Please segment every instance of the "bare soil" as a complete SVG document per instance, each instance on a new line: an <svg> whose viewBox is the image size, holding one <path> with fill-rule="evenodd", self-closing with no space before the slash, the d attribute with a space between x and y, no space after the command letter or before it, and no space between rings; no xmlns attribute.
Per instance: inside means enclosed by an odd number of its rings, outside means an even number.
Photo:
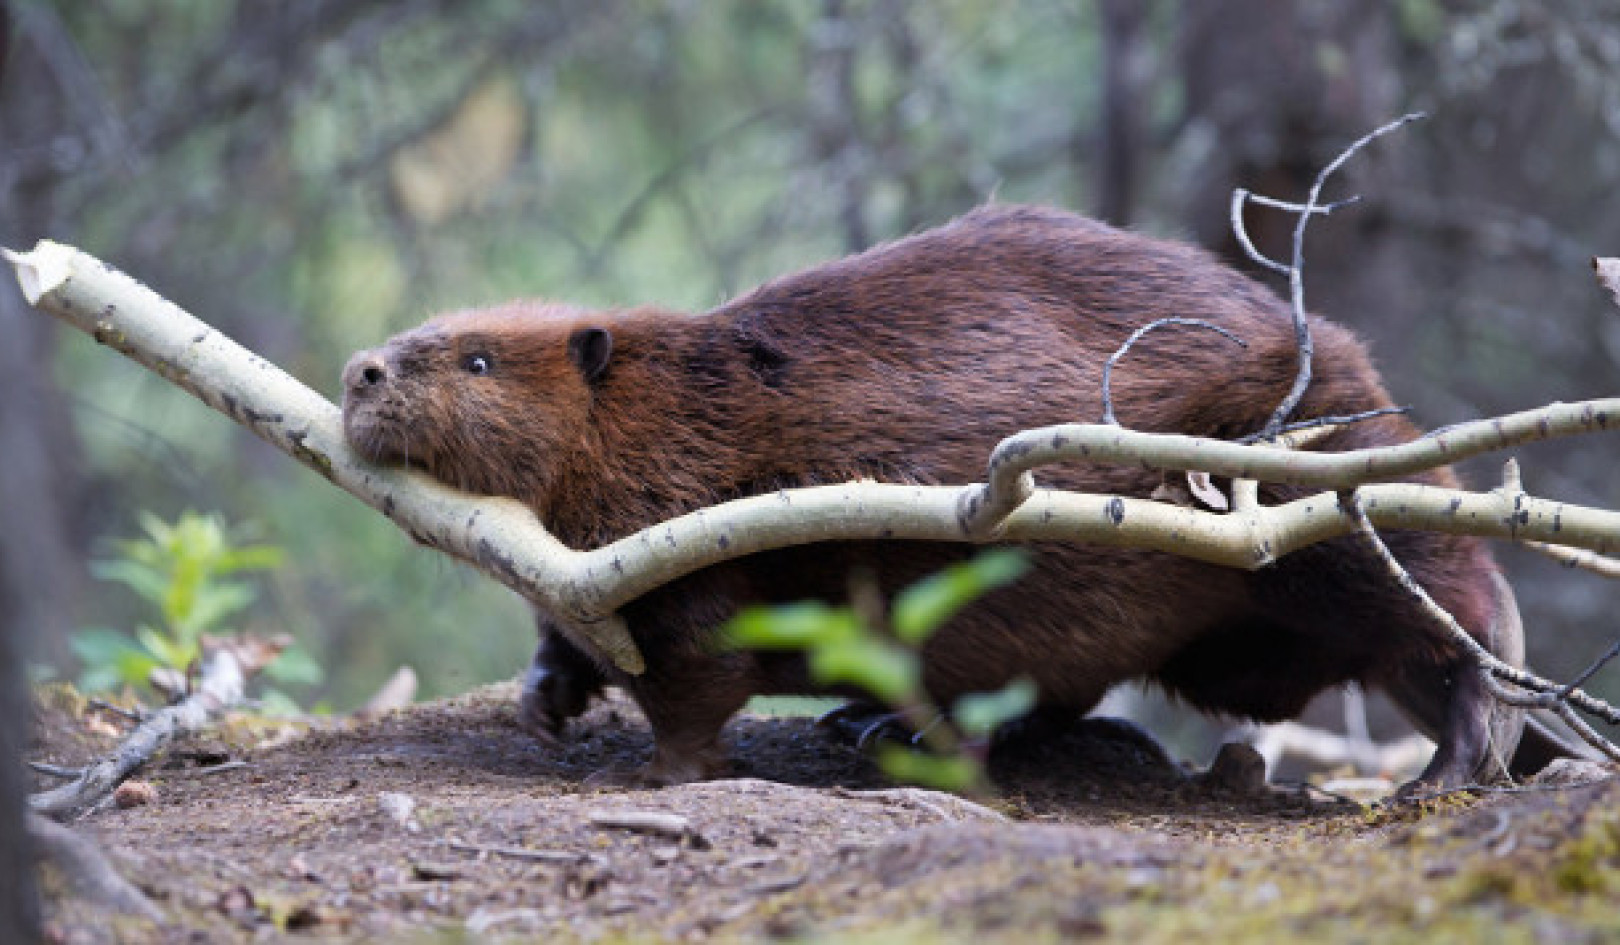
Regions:
<svg viewBox="0 0 1620 945"><path fill-rule="evenodd" d="M510 684L361 721L285 724L235 717L215 737L187 744L141 776L155 787L155 801L126 809L108 807L77 822L169 916L163 925L101 914L47 875L49 930L54 941L225 942L312 938L385 941L580 940L1046 941L1073 940L1614 941L1620 934L1620 792L1615 784L1448 797L1417 805L1369 809L1292 788L1263 788L1195 775L1127 728L1092 722L1024 744L996 758L997 795L974 802L888 784L863 756L799 718L741 717L729 730L738 778L650 791L588 785L587 776L604 767L633 765L650 750L650 735L634 707L619 699L592 708L561 752L539 746L517 727ZM33 759L75 765L112 746L117 733L69 693L43 697ZM664 833L603 825L603 813L679 814L686 828Z"/></svg>

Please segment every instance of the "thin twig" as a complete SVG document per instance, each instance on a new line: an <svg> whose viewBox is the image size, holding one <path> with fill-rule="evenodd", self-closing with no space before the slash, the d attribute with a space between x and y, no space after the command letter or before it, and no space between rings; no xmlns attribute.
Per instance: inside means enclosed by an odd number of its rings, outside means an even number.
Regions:
<svg viewBox="0 0 1620 945"><path fill-rule="evenodd" d="M1584 570L1608 579L1620 579L1620 559L1601 555L1591 551L1531 540L1520 540L1518 544L1554 559L1567 568Z"/></svg>
<svg viewBox="0 0 1620 945"><path fill-rule="evenodd" d="M1325 216L1342 207L1357 203L1362 199L1359 195L1311 208L1304 205L1258 195L1244 188L1235 188L1230 205L1231 227L1240 245L1251 260L1268 269L1286 275L1290 273L1290 267L1266 256L1253 244L1243 221L1243 211L1245 204L1251 202L1261 206L1297 213L1313 213Z"/></svg>
<svg viewBox="0 0 1620 945"><path fill-rule="evenodd" d="M165 771L163 776L168 777L197 778L252 767L252 763L241 759L234 759L211 765L207 765L173 771Z"/></svg>
<svg viewBox="0 0 1620 945"><path fill-rule="evenodd" d="M1358 203L1363 199L1360 195L1355 195L1335 201L1308 208L1303 204L1280 200L1245 191L1248 200L1259 205L1295 213L1303 213L1308 212L1326 216L1341 208Z"/></svg>
<svg viewBox="0 0 1620 945"><path fill-rule="evenodd" d="M1265 255L1253 244L1243 221L1243 211L1245 203L1251 199L1258 199L1251 192L1243 188L1236 188L1233 193L1230 205L1230 225L1239 244L1251 260L1265 268L1286 275L1290 274L1290 268L1286 265L1276 261Z"/></svg>
<svg viewBox="0 0 1620 945"><path fill-rule="evenodd" d="M1620 641L1616 641L1607 651L1568 683L1559 693L1559 699L1566 699L1572 691L1583 685L1609 662L1620 654Z"/></svg>
<svg viewBox="0 0 1620 945"><path fill-rule="evenodd" d="M101 710L138 724L146 719L147 714L137 709L127 709L100 698L89 698L86 703L89 708Z"/></svg>
<svg viewBox="0 0 1620 945"><path fill-rule="evenodd" d="M1247 348L1247 343L1233 332L1204 320L1172 316L1154 320L1135 330L1106 361L1103 368L1101 384L1103 407L1101 423L1114 426L1119 425L1115 417L1111 395L1111 376L1114 365L1124 356L1137 341L1153 330L1170 325L1178 325L1203 328L1216 332L1242 347Z"/></svg>
<svg viewBox="0 0 1620 945"><path fill-rule="evenodd" d="M74 779L82 776L85 769L61 766L42 762L32 762L27 762L29 769L43 775L68 780Z"/></svg>
<svg viewBox="0 0 1620 945"><path fill-rule="evenodd" d="M1485 676L1486 684L1497 698L1516 706L1526 705L1530 697L1516 696L1496 683L1499 678L1532 692L1552 694L1558 697L1545 704L1569 720L1575 707L1612 724L1620 724L1620 709L1579 689L1565 686L1507 664L1488 651L1463 628L1450 613L1436 603L1395 558L1367 518L1358 493L1341 494L1341 506L1354 523L1358 533L1384 564L1392 577L1439 626L1445 628L1450 638L1475 658ZM1582 722L1572 726L1583 739L1609 757L1620 760L1620 749Z"/></svg>
<svg viewBox="0 0 1620 945"><path fill-rule="evenodd" d="M1304 236L1309 222L1321 205L1320 194L1327 181L1355 154L1374 140L1425 116L1421 113L1410 113L1384 125L1359 139L1342 152L1319 173L1298 216L1293 238L1291 264L1288 268L1291 307L1298 353L1298 372L1292 388L1273 414L1262 431L1269 437L1274 436L1288 420L1304 395L1311 381L1314 348L1305 307L1303 275L1304 269Z"/></svg>
<svg viewBox="0 0 1620 945"><path fill-rule="evenodd" d="M1327 416L1289 423L1283 426L1278 435L1321 427L1346 425L1384 416L1406 414L1410 412L1410 407L1395 406L1364 411L1356 414ZM1262 433L1255 433L1239 438L1236 442L1244 444L1256 443L1268 438Z"/></svg>
<svg viewBox="0 0 1620 945"><path fill-rule="evenodd" d="M1565 723L1583 740L1603 753L1611 762L1620 763L1620 749L1598 732L1580 716L1569 701L1559 701L1552 708Z"/></svg>
<svg viewBox="0 0 1620 945"><path fill-rule="evenodd" d="M479 845L452 839L446 844L451 850L468 854L496 856L526 861L564 865L572 865L593 862L600 862L601 858L592 853L542 849L535 849L495 845Z"/></svg>

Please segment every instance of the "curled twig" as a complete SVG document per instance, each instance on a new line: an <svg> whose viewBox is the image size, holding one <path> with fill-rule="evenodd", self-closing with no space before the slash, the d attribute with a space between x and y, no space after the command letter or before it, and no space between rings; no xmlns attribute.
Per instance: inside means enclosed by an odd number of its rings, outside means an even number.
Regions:
<svg viewBox="0 0 1620 945"><path fill-rule="evenodd" d="M1358 195L1312 208L1301 204L1279 200L1254 193L1244 188L1236 188L1233 193L1230 208L1230 221L1233 232L1241 247L1252 261L1268 269L1286 275L1290 272L1290 267L1266 256L1254 245L1243 221L1243 210L1248 203L1300 214L1313 213L1325 216L1342 207L1358 203L1362 198Z"/></svg>
<svg viewBox="0 0 1620 945"><path fill-rule="evenodd" d="M1202 328L1218 333L1241 347L1247 347L1247 343L1240 337L1229 330L1202 319L1171 316L1152 321L1134 331L1105 362L1102 372L1101 386L1103 406L1101 424L1117 426L1111 395L1111 377L1114 366L1130 349L1135 343L1151 331L1165 326L1176 325Z"/></svg>

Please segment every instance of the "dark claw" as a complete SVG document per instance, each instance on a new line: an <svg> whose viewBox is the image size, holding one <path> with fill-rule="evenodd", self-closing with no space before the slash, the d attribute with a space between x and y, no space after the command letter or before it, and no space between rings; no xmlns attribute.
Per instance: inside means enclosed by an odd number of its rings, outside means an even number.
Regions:
<svg viewBox="0 0 1620 945"><path fill-rule="evenodd" d="M833 734L836 738L854 745L863 751L878 741L886 739L910 744L915 736L904 723L902 715L875 703L863 701L852 701L832 709L816 719L816 726Z"/></svg>

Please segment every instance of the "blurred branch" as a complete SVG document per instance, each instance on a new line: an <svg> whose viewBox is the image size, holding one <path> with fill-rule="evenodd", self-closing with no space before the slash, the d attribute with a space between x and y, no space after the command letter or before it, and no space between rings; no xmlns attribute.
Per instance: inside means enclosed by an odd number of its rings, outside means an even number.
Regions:
<svg viewBox="0 0 1620 945"><path fill-rule="evenodd" d="M38 857L52 864L63 876L74 895L107 909L161 923L166 917L149 898L120 874L91 839L69 828L37 814L29 814L26 828Z"/></svg>
<svg viewBox="0 0 1620 945"><path fill-rule="evenodd" d="M134 155L123 124L116 116L101 85L78 45L68 33L54 7L50 4L22 3L13 5L19 34L32 43L53 75L68 107L77 112L91 142L88 153L116 155L127 164L132 164ZM6 38L0 34L0 45Z"/></svg>
<svg viewBox="0 0 1620 945"><path fill-rule="evenodd" d="M709 153L727 142L734 136L750 129L782 111L779 105L770 105L749 113L693 143L680 153L631 196L607 229L606 234L589 253L584 266L587 276L597 273L611 254L634 227L655 199L666 190L674 185Z"/></svg>
<svg viewBox="0 0 1620 945"><path fill-rule="evenodd" d="M80 811L98 802L176 738L205 728L215 717L244 698L246 682L271 662L289 642L288 637L267 641L247 636L239 639L205 640L200 679L194 691L180 702L160 710L143 719L111 755L84 768L72 782L31 796L28 805L36 813L58 815Z"/></svg>
<svg viewBox="0 0 1620 945"><path fill-rule="evenodd" d="M869 160L861 133L860 104L856 95L854 76L860 30L843 0L821 0L821 16L811 27L806 58L807 127L815 163L830 173L837 196L837 216L843 231L843 242L847 252L858 252L871 244L870 232L865 216L869 187ZM870 25L864 20L859 27Z"/></svg>

